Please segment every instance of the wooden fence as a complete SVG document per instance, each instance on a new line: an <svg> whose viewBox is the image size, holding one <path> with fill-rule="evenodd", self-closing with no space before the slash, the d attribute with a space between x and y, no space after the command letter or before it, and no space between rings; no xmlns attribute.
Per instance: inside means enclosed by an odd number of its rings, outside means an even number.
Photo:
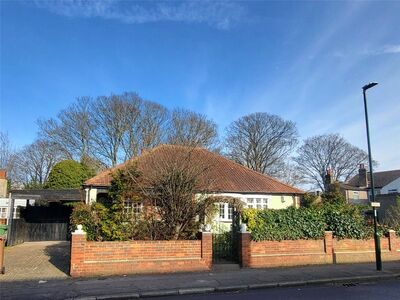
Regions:
<svg viewBox="0 0 400 300"><path fill-rule="evenodd" d="M69 235L68 232L68 223L29 223L22 219L13 219L11 223L11 228L8 228L7 237L7 246L13 246L24 242L33 241L50 241L67 240Z"/></svg>

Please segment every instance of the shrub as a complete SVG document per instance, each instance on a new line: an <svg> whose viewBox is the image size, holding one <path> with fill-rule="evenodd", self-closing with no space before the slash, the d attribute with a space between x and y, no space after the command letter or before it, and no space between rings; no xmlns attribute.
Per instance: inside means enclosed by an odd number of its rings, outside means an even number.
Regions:
<svg viewBox="0 0 400 300"><path fill-rule="evenodd" d="M400 236L400 197L399 195L396 199L396 203L394 205L390 206L387 212L386 211L386 216L384 220L383 220L385 225L395 230L397 235Z"/></svg>
<svg viewBox="0 0 400 300"><path fill-rule="evenodd" d="M159 221L152 218L137 218L124 214L117 204L110 207L103 206L105 205L98 203L88 204L80 203L75 206L70 219L73 230L80 224L82 225L87 234L87 239L93 241L113 241L136 240L160 240L165 239L165 236L162 222Z"/></svg>
<svg viewBox="0 0 400 300"><path fill-rule="evenodd" d="M257 241L266 240L286 240L309 239L317 239L323 237L325 226L322 212L320 210L312 208L298 208L291 207L283 210L267 210L245 209L242 216L244 222L248 224L248 228L252 233L252 238Z"/></svg>
<svg viewBox="0 0 400 300"><path fill-rule="evenodd" d="M252 239L256 241L267 240L286 240L309 239L318 239L323 237L326 230L333 231L334 237L341 239L345 238L364 239L371 237L373 232L372 227L367 225L361 209L355 206L335 204L325 204L308 208L302 207L297 209L293 207L281 210L265 210L245 209L242 216L243 222L247 223L248 227L252 234Z"/></svg>
<svg viewBox="0 0 400 300"><path fill-rule="evenodd" d="M311 193L308 193L304 194L301 200L301 205L304 207L310 207L314 205L316 205L317 201L319 197L318 195Z"/></svg>
<svg viewBox="0 0 400 300"><path fill-rule="evenodd" d="M103 205L98 203L94 203L90 205L84 203L80 203L75 205L70 218L70 222L73 230L77 225L81 224L86 232L88 240L95 240L97 241L102 240L102 220L107 218L107 209Z"/></svg>
<svg viewBox="0 0 400 300"><path fill-rule="evenodd" d="M342 205L346 204L346 199L344 195L340 191L340 186L338 182L337 182L330 184L328 190L324 192L321 196L321 199L323 203L330 204L335 204Z"/></svg>
<svg viewBox="0 0 400 300"><path fill-rule="evenodd" d="M373 232L372 226L368 226L361 208L354 205L350 205L348 204L344 205L336 204L325 204L322 208L323 213L326 226L325 229L329 231L333 231L334 237L341 239L347 238L356 239L366 239L372 236Z"/></svg>

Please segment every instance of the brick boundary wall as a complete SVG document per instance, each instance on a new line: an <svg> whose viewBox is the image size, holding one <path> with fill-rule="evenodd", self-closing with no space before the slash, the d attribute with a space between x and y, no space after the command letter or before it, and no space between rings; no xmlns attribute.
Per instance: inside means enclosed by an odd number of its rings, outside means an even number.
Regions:
<svg viewBox="0 0 400 300"><path fill-rule="evenodd" d="M333 239L333 232L325 232L324 239L318 240L295 240L273 241L251 241L251 233L241 233L240 246L240 260L242 267L257 268L262 268L319 264L347 263L370 262L375 262L374 240L353 240L349 239L339 240ZM388 238L381 238L382 256L383 261L400 260L400 241L396 236L394 231L390 231Z"/></svg>
<svg viewBox="0 0 400 300"><path fill-rule="evenodd" d="M85 232L73 232L71 240L71 256L70 273L71 277L81 277L101 275L110 275L133 274L156 273L188 272L193 271L207 271L211 269L212 263L212 235L208 232L201 232L201 240L154 241L135 241L113 242L97 242L87 241Z"/></svg>
<svg viewBox="0 0 400 300"><path fill-rule="evenodd" d="M375 245L373 239L365 240L361 240L346 239L342 240L333 240L334 256L334 263L350 263L373 262L375 261ZM383 261L387 261L400 260L400 245L399 240L396 236L395 231L390 231L388 237L381 237L381 255Z"/></svg>

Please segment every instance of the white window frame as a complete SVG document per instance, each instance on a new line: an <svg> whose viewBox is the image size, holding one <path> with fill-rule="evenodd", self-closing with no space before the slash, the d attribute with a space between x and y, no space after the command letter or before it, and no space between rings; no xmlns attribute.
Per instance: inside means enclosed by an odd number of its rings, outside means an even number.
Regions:
<svg viewBox="0 0 400 300"><path fill-rule="evenodd" d="M6 219L7 218L8 208L6 207L1 207L0 210L0 218Z"/></svg>
<svg viewBox="0 0 400 300"><path fill-rule="evenodd" d="M269 202L269 198L268 198L264 196L259 196L257 197L252 197L246 198L246 202L247 208L262 209L268 209Z"/></svg>
<svg viewBox="0 0 400 300"><path fill-rule="evenodd" d="M143 210L143 206L142 202L130 200L131 199L128 199L124 201L124 213L127 214L131 214L135 216L135 217L139 217L142 214Z"/></svg>
<svg viewBox="0 0 400 300"><path fill-rule="evenodd" d="M223 203L222 202L218 203L218 205L219 210L218 211L218 220L221 221L227 221L231 222L233 218L233 212L234 208L233 205L232 205L228 203Z"/></svg>
<svg viewBox="0 0 400 300"><path fill-rule="evenodd" d="M225 207L225 203L218 203L219 213L219 220L225 220L227 213L226 215Z"/></svg>

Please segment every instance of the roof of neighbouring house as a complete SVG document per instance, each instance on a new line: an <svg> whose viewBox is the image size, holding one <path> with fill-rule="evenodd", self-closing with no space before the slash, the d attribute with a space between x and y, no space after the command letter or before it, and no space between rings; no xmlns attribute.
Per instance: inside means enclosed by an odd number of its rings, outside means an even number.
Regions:
<svg viewBox="0 0 400 300"><path fill-rule="evenodd" d="M206 163L211 167L207 169L207 177L213 179L212 187L212 191L217 192L255 193L290 194L303 194L304 191L283 183L272 177L259 173L232 161L222 156L202 148L194 148L172 145L160 145L131 160L137 162L138 169L141 171L144 177L149 171L150 162L155 160L162 162L175 155L177 152L190 151L193 161ZM110 186L113 172L124 167L128 163L126 162L115 167L102 172L85 182L83 186L91 186L106 187Z"/></svg>
<svg viewBox="0 0 400 300"><path fill-rule="evenodd" d="M378 188L380 188L386 185L400 177L400 170L389 170L391 171L374 172L374 186ZM347 184L353 186L358 186L358 177L359 175L357 174L348 181ZM368 187L370 186L370 182L369 178L370 178L369 172L367 173L368 183Z"/></svg>
<svg viewBox="0 0 400 300"><path fill-rule="evenodd" d="M367 189L364 187L360 187L351 185L341 182L339 182L340 189L341 188L347 190L361 191L365 191Z"/></svg>

